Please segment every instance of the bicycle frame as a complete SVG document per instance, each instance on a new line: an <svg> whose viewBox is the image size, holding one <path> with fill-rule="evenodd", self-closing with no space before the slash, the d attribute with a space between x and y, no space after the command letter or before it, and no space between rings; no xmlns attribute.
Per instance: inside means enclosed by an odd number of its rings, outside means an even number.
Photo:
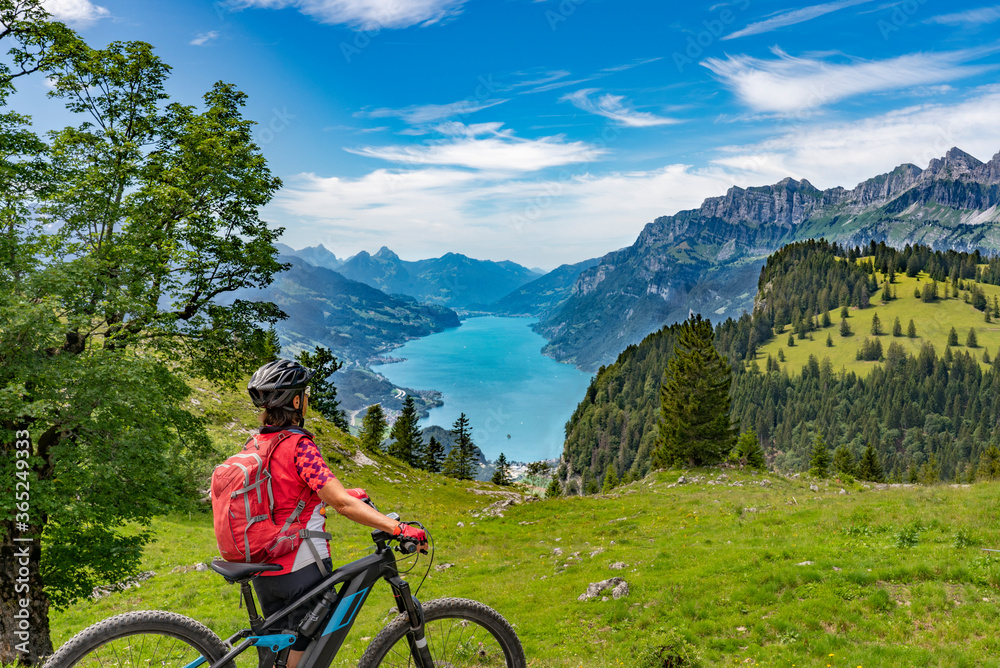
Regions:
<svg viewBox="0 0 1000 668"><path fill-rule="evenodd" d="M385 542L392 537L376 530L373 534L376 546L375 553L338 568L313 588L279 611L263 620L257 612L249 580L241 580L241 595L247 606L251 628L238 631L225 642L234 648L207 668L220 668L251 646L270 648L278 654L273 665L283 668L287 657L287 649L294 640L295 631L282 633L279 622L291 612L323 597L330 607L317 621L316 632L298 664L298 668L327 668L336 656L352 627L358 613L377 581L383 578L391 587L399 612L409 614L411 631L407 635L415 665L419 668L433 668L424 633L423 612L419 601L410 594L409 584L399 576L394 555ZM184 668L195 668L207 661L202 657ZM261 668L271 665L270 661L265 662L261 654ZM342 585L338 591L333 590L338 585ZM232 644L242 639L238 646Z"/></svg>

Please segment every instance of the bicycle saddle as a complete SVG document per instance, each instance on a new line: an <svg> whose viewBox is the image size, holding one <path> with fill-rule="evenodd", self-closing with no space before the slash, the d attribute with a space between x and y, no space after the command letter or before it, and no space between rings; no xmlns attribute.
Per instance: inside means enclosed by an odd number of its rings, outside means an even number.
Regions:
<svg viewBox="0 0 1000 668"><path fill-rule="evenodd" d="M224 577L229 583L233 583L248 580L261 572L281 570L283 567L277 564L261 563L249 563L218 561L214 561L209 564L210 568Z"/></svg>

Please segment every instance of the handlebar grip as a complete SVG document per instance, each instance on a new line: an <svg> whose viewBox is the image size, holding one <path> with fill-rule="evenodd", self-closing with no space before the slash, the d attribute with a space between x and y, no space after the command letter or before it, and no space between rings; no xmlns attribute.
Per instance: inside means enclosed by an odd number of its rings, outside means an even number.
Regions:
<svg viewBox="0 0 1000 668"><path fill-rule="evenodd" d="M400 537L398 548L400 552L407 554L413 554L417 549L417 543L409 539Z"/></svg>

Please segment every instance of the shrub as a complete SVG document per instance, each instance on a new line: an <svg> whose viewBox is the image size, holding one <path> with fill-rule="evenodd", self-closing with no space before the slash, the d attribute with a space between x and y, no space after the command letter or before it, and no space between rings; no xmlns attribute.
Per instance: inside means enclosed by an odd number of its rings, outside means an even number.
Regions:
<svg viewBox="0 0 1000 668"><path fill-rule="evenodd" d="M695 668L703 665L701 656L694 645L683 635L675 627L667 631L662 630L651 637L646 638L635 648L636 668Z"/></svg>

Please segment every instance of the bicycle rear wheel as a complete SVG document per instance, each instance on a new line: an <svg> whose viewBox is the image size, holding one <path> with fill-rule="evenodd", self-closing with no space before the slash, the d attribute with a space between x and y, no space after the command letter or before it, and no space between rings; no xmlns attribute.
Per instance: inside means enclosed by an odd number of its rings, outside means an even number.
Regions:
<svg viewBox="0 0 1000 668"><path fill-rule="evenodd" d="M44 668L184 668L202 657L207 659L206 667L223 656L227 650L221 639L209 629L195 620L173 613L161 611L136 611L115 616L88 627L73 637L46 661ZM234 668L232 661L224 668Z"/></svg>
<svg viewBox="0 0 1000 668"><path fill-rule="evenodd" d="M525 668L526 662L521 644L510 624L496 611L481 603L466 599L446 598L431 601L423 605L426 637L435 668ZM414 666L406 636L409 626L407 615L401 615L377 634L358 663L359 668L385 668L410 667Z"/></svg>

